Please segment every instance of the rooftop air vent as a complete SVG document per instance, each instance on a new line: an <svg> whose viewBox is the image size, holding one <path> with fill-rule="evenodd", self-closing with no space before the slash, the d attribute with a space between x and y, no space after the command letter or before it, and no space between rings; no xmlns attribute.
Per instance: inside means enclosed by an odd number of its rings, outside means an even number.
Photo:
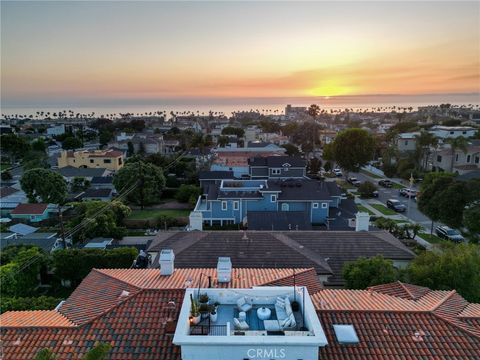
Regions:
<svg viewBox="0 0 480 360"><path fill-rule="evenodd" d="M174 260L175 256L173 250L171 249L162 249L160 253L159 264L160 262L160 274L163 275L172 275L174 271Z"/></svg>
<svg viewBox="0 0 480 360"><path fill-rule="evenodd" d="M359 339L353 326L354 325L333 325L335 333L337 340L339 343L344 345L355 344L359 343Z"/></svg>
<svg viewBox="0 0 480 360"><path fill-rule="evenodd" d="M218 258L217 269L217 274L218 282L221 283L227 283L231 281L232 273L232 265L230 257L220 257Z"/></svg>

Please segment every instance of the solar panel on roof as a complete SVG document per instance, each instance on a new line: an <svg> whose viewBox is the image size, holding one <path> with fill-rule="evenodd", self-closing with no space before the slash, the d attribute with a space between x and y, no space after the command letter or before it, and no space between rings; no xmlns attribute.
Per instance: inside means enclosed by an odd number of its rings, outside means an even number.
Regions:
<svg viewBox="0 0 480 360"><path fill-rule="evenodd" d="M355 344L359 343L359 339L353 326L354 325L333 325L337 340L340 344Z"/></svg>

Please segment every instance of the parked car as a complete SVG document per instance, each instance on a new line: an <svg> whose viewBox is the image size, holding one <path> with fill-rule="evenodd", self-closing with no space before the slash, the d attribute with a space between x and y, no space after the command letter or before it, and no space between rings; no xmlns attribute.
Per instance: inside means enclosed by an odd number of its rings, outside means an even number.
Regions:
<svg viewBox="0 0 480 360"><path fill-rule="evenodd" d="M360 181L355 177L349 177L347 180L349 183L353 185L358 187L361 183L361 181Z"/></svg>
<svg viewBox="0 0 480 360"><path fill-rule="evenodd" d="M464 238L458 231L451 228L447 226L440 226L436 227L435 231L438 237L448 240L456 242L462 242L465 240Z"/></svg>
<svg viewBox="0 0 480 360"><path fill-rule="evenodd" d="M341 170L342 169L336 168L334 170L333 168L333 173L338 177L344 176L343 175L343 174Z"/></svg>
<svg viewBox="0 0 480 360"><path fill-rule="evenodd" d="M417 192L416 190L408 188L402 188L400 191L400 196L408 197L412 197L412 198L416 196Z"/></svg>
<svg viewBox="0 0 480 360"><path fill-rule="evenodd" d="M377 198L379 197L379 192L376 190L372 192L372 197Z"/></svg>
<svg viewBox="0 0 480 360"><path fill-rule="evenodd" d="M394 199L388 199L386 205L387 203L387 207L397 212L405 212L406 210L406 206L398 200Z"/></svg>
<svg viewBox="0 0 480 360"><path fill-rule="evenodd" d="M379 185L387 188L391 188L393 185L393 184L390 180L386 179L383 179L378 182Z"/></svg>

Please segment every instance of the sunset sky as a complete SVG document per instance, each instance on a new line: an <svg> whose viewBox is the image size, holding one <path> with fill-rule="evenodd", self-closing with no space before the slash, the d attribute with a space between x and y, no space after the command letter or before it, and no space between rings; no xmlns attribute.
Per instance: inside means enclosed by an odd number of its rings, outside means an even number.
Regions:
<svg viewBox="0 0 480 360"><path fill-rule="evenodd" d="M384 94L480 93L480 2L303 2L175 2L1 2L1 76L2 106L35 103L89 101L95 102L114 99L143 99L259 97L289 97Z"/></svg>

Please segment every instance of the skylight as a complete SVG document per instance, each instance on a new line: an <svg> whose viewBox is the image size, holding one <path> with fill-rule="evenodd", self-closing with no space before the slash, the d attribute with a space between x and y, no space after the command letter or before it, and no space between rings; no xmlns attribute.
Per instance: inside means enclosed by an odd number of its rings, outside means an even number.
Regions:
<svg viewBox="0 0 480 360"><path fill-rule="evenodd" d="M333 325L337 340L340 344L355 344L359 343L359 339L353 326L354 325Z"/></svg>

